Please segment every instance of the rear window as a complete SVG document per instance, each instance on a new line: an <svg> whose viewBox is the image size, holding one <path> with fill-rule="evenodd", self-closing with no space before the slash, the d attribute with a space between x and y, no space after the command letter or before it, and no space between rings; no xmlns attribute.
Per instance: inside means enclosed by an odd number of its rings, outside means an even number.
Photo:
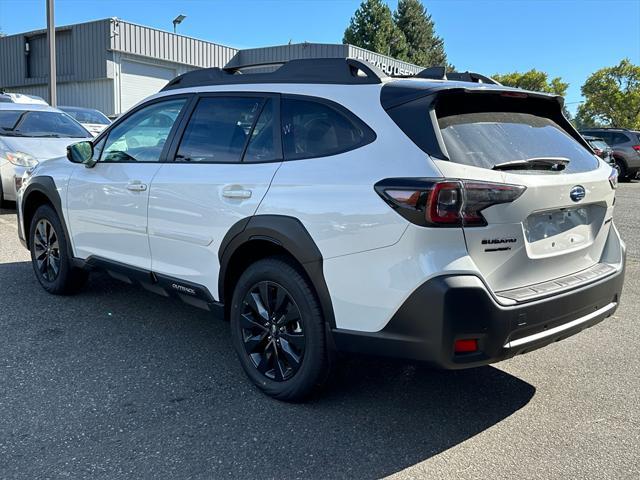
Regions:
<svg viewBox="0 0 640 480"><path fill-rule="evenodd" d="M82 109L70 108L66 107L61 109L71 116L77 121L81 123L107 125L111 123L109 119L105 115L98 111L89 109Z"/></svg>
<svg viewBox="0 0 640 480"><path fill-rule="evenodd" d="M595 148L602 150L606 150L609 148L607 144L604 141L600 140L591 140L589 142L592 147Z"/></svg>
<svg viewBox="0 0 640 480"><path fill-rule="evenodd" d="M451 161L463 164L490 169L496 164L518 160L524 160L540 157L566 157L571 161L563 172L572 173L588 171L597 168L598 162L592 154L569 135L551 119L521 112L474 112L447 116L438 119L440 129Z"/></svg>

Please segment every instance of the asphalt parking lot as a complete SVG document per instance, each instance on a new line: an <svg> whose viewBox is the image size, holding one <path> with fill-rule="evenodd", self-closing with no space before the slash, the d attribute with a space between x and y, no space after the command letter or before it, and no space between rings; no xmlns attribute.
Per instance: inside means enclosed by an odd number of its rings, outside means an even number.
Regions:
<svg viewBox="0 0 640 480"><path fill-rule="evenodd" d="M620 185L615 221L628 245L627 277L622 303L614 317L578 335L538 351L493 366L458 372L435 372L422 367L362 358L344 360L333 382L324 395L305 404L291 405L271 400L254 389L245 378L229 342L228 325L203 312L95 273L85 291L71 298L46 295L33 276L28 255L17 240L15 211L0 209L0 478L319 478L540 478L640 479L640 325L640 182Z"/></svg>

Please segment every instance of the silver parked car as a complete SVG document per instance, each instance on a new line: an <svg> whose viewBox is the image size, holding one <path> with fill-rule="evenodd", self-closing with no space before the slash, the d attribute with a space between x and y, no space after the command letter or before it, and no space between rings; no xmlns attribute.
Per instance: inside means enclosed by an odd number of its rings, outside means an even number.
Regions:
<svg viewBox="0 0 640 480"><path fill-rule="evenodd" d="M40 162L55 157L64 156L68 145L91 137L90 133L76 121L64 112L46 105L32 104L0 103L0 204L5 201L15 201L17 191L21 185L23 173Z"/></svg>
<svg viewBox="0 0 640 480"><path fill-rule="evenodd" d="M67 113L80 123L94 136L96 136L104 130L111 122L108 117L98 110L82 107L60 106L59 109Z"/></svg>

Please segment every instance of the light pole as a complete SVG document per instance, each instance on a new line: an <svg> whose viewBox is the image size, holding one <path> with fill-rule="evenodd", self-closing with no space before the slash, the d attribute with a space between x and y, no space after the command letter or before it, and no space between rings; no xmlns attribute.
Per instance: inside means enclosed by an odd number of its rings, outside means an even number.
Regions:
<svg viewBox="0 0 640 480"><path fill-rule="evenodd" d="M173 28L174 34L176 33L176 29L177 25L181 24L182 22L186 17L185 15L181 14L180 13L173 21Z"/></svg>
<svg viewBox="0 0 640 480"><path fill-rule="evenodd" d="M49 80L48 84L49 88L49 102L52 107L57 107L56 67L56 56L55 33L54 10L54 0L46 0L47 24L47 33L49 69Z"/></svg>

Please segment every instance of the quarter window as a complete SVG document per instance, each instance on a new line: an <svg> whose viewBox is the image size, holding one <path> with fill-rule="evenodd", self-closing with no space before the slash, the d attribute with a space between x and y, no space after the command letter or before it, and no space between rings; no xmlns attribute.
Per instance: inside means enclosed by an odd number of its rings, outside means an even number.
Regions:
<svg viewBox="0 0 640 480"><path fill-rule="evenodd" d="M348 117L346 113L325 103L308 100L285 98L282 103L282 134L284 150L286 160L328 156L344 152L364 145L373 133L365 126Z"/></svg>
<svg viewBox="0 0 640 480"><path fill-rule="evenodd" d="M187 100L183 98L151 104L134 113L113 128L109 134L106 142L102 157L102 162L158 162L172 128L180 112Z"/></svg>
<svg viewBox="0 0 640 480"><path fill-rule="evenodd" d="M176 155L176 161L185 162L226 163L240 162L247 141L250 137L254 146L251 151L251 155L254 161L263 157L267 159L273 156L273 135L270 136L271 144L268 133L263 139L261 135L273 121L268 121L262 124L259 129L254 127L257 118L263 109L265 98L255 97L216 97L203 97L198 103L188 123Z"/></svg>

